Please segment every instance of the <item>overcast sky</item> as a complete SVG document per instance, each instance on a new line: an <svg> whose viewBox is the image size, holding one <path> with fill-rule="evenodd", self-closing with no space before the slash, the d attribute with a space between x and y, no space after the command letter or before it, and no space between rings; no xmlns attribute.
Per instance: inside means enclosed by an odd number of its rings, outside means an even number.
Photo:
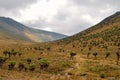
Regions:
<svg viewBox="0 0 120 80"><path fill-rule="evenodd" d="M0 16L3 16L10 17L20 22L21 22L30 27L41 29L45 30L50 31L56 32L68 35L72 35L77 33L91 26L96 24L105 18L116 12L120 10L120 0L0 0Z"/></svg>

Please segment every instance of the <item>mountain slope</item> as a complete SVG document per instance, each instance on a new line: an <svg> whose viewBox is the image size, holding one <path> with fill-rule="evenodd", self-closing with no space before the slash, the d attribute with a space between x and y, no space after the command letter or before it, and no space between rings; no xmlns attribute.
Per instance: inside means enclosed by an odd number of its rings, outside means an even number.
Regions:
<svg viewBox="0 0 120 80"><path fill-rule="evenodd" d="M70 37L60 40L58 40L58 42L62 42L68 44L68 43L77 42L81 42L79 43L83 44L83 42L89 43L85 45L88 46L90 46L90 43L92 43L92 41L96 41L97 44L97 41L102 42L108 42L108 41L115 44L120 44L120 12L116 12L116 13L112 15L109 17L108 17L99 23L94 26L91 27L87 29L86 30L79 33Z"/></svg>
<svg viewBox="0 0 120 80"><path fill-rule="evenodd" d="M3 40L7 40L5 39L9 40L7 39L12 40L14 40L19 41L17 40L22 41L28 41L32 42L30 41L37 42L41 42L50 41L63 38L67 36L60 34L52 32L51 32L40 30L35 29L27 27L24 25L10 18L2 17L0 17L0 39Z"/></svg>

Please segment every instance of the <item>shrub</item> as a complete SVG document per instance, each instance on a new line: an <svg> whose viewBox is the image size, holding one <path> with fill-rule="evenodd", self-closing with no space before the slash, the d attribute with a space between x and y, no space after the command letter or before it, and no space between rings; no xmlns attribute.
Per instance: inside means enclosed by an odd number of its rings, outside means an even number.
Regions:
<svg viewBox="0 0 120 80"><path fill-rule="evenodd" d="M70 54L70 57L73 61L73 59L76 54L73 50Z"/></svg>
<svg viewBox="0 0 120 80"><path fill-rule="evenodd" d="M11 57L12 54L9 50L8 52L8 56Z"/></svg>
<svg viewBox="0 0 120 80"><path fill-rule="evenodd" d="M17 52L12 52L13 55L16 56Z"/></svg>
<svg viewBox="0 0 120 80"><path fill-rule="evenodd" d="M105 74L103 73L101 73L100 76L101 78L105 78Z"/></svg>
<svg viewBox="0 0 120 80"><path fill-rule="evenodd" d="M88 60L91 53L89 51L87 54L87 55Z"/></svg>
<svg viewBox="0 0 120 80"><path fill-rule="evenodd" d="M3 53L6 57L8 53L8 52L6 49L4 52L3 50Z"/></svg>
<svg viewBox="0 0 120 80"><path fill-rule="evenodd" d="M49 64L49 62L45 59L40 59L39 61L40 65L40 69L42 69L43 70L48 68Z"/></svg>
<svg viewBox="0 0 120 80"><path fill-rule="evenodd" d="M1 69L5 61L5 58L1 56L0 57L0 67Z"/></svg>
<svg viewBox="0 0 120 80"><path fill-rule="evenodd" d="M47 47L47 50L50 51L52 49L49 47Z"/></svg>
<svg viewBox="0 0 120 80"><path fill-rule="evenodd" d="M93 53L93 55L95 58L96 60L97 58L98 53Z"/></svg>
<svg viewBox="0 0 120 80"><path fill-rule="evenodd" d="M29 64L29 69L30 71L34 71L36 67L36 65L34 64Z"/></svg>
<svg viewBox="0 0 120 80"><path fill-rule="evenodd" d="M18 65L19 71L23 70L24 68L24 64L20 62Z"/></svg>
<svg viewBox="0 0 120 80"><path fill-rule="evenodd" d="M70 62L62 62L62 66L65 67L70 67Z"/></svg>
<svg viewBox="0 0 120 80"><path fill-rule="evenodd" d="M31 63L31 59L29 58L27 58L27 63L30 64Z"/></svg>
<svg viewBox="0 0 120 80"><path fill-rule="evenodd" d="M11 55L16 56L17 52L13 49L10 51Z"/></svg>
<svg viewBox="0 0 120 80"><path fill-rule="evenodd" d="M16 61L10 61L8 65L9 69L9 70L13 70L16 64Z"/></svg>
<svg viewBox="0 0 120 80"><path fill-rule="evenodd" d="M110 52L108 50L106 53L105 59L106 59L110 56Z"/></svg>
<svg viewBox="0 0 120 80"><path fill-rule="evenodd" d="M19 57L21 57L22 53L20 52L18 52Z"/></svg>
<svg viewBox="0 0 120 80"><path fill-rule="evenodd" d="M116 52L117 58L117 66L119 64L120 54L120 52Z"/></svg>

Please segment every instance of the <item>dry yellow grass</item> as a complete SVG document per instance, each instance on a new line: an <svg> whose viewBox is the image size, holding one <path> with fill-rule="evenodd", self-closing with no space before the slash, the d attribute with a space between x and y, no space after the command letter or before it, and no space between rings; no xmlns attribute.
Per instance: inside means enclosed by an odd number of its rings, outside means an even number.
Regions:
<svg viewBox="0 0 120 80"><path fill-rule="evenodd" d="M30 58L32 59L32 63L34 63L37 65L36 70L32 72L30 71L25 72L23 71L18 71L17 64L14 71L9 71L7 65L7 61L5 64L3 69L0 69L0 73L1 79L6 79L11 80L9 79L15 80L13 79L28 80L108 80L109 77L117 77L117 79L120 79L120 65L116 65L116 58L115 54L113 54L106 60L104 60L105 55L103 54L105 53L104 49L98 50L99 51L97 52L102 54L98 55L97 60L94 60L94 56L92 54L90 55L90 59L87 59L87 48L82 51L78 48L72 48L70 44L66 46L64 45L55 45L47 43L43 44L44 43L40 44L21 44L23 45L14 44L6 46L1 47L1 52L0 50L2 56L3 56L2 52L7 49L9 49L9 50L13 48L18 51L21 51L18 49L22 49L22 55L21 59L18 55L16 57L12 56L9 60L15 60L17 63L22 61L26 66L28 64L24 61L28 58ZM44 58L48 60L49 60L50 64L49 69L45 71L40 73L39 68L39 64L37 60L39 57ZM69 54L71 51L75 51L77 54L74 59L75 60L70 60L70 58ZM45 50L41 51L32 49L33 50L29 50L29 48L33 48L36 47L43 47ZM101 78L100 76L102 72L103 74L104 72L105 78ZM51 50L49 51L45 49L49 46L50 46ZM96 47L91 53L92 53L98 49ZM115 48L110 52L114 52L115 49L118 49L116 48ZM45 54L40 55L40 52L42 52ZM59 49L65 50L63 51L59 51ZM104 69L104 66L107 66L106 69ZM97 67L101 68L99 69L99 71ZM106 70L107 69L109 70Z"/></svg>

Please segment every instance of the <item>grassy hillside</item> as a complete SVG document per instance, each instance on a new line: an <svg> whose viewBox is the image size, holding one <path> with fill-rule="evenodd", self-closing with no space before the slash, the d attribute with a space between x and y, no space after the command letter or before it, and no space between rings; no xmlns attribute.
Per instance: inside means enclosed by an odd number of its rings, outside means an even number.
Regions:
<svg viewBox="0 0 120 80"><path fill-rule="evenodd" d="M120 34L119 35L120 31L120 12L118 12L113 15L103 20L103 21L92 27L90 27L90 28L75 35L61 40L58 40L58 42L59 42L63 43L62 42L67 44L72 43L70 44L74 43L72 44L76 43L76 45L79 41L79 44L84 45L86 47L92 47L101 46L105 44L109 47L110 46L109 44L111 43L111 46L118 46L119 48L120 40L120 36L119 38ZM92 43L95 42L93 43L97 45L93 45ZM85 43L87 44L84 44Z"/></svg>

